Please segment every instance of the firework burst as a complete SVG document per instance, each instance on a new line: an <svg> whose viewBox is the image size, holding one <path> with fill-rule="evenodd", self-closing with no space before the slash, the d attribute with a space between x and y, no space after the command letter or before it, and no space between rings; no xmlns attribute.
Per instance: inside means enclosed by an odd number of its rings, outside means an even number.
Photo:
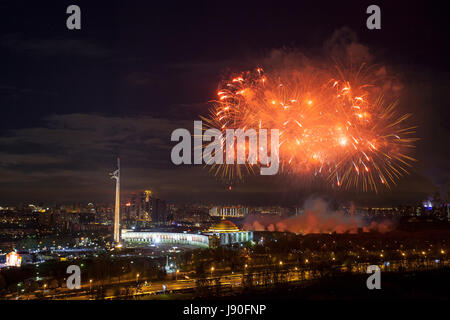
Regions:
<svg viewBox="0 0 450 320"><path fill-rule="evenodd" d="M209 117L205 119L209 127L218 129L224 132L228 129L280 129L279 153L281 170L286 173L307 177L325 178L334 186L378 191L380 184L390 188L402 176L408 173L407 169L414 160L409 154L414 145L414 127L405 125L411 114L399 115L396 108L396 103L386 103L383 98L382 84L378 85L376 76L370 81L370 69L361 67L355 72L348 70L344 72L336 67L336 77L325 71L314 69L265 74L261 67L251 72L245 72L222 84L218 91L218 99L214 101ZM215 175L230 181L243 179L246 173L253 174L255 165L247 164L243 165L233 164L212 165L210 169Z"/></svg>

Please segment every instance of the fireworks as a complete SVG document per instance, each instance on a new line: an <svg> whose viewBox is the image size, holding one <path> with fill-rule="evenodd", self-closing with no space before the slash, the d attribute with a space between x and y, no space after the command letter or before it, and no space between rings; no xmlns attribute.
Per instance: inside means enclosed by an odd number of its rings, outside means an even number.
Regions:
<svg viewBox="0 0 450 320"><path fill-rule="evenodd" d="M279 151L280 167L285 173L310 177L326 178L333 186L378 191L380 184L390 188L402 176L408 173L407 169L414 160L409 154L414 145L414 128L406 125L409 114L399 115L396 108L396 103L386 103L383 98L382 83L375 77L371 79L370 69L361 68L355 72L349 71L343 72L338 69L336 77L323 70L312 69L266 73L260 68L237 76L221 85L218 91L218 97L207 121L210 126L225 132L226 129L280 129ZM217 175L229 180L242 179L245 172L252 173L254 165L223 165L213 165L211 170Z"/></svg>

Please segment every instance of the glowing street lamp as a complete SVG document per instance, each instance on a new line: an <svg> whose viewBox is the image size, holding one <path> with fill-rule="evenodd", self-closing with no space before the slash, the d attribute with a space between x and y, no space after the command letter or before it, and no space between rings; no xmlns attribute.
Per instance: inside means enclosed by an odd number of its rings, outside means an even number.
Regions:
<svg viewBox="0 0 450 320"><path fill-rule="evenodd" d="M212 274L215 269L213 266L212 266L210 270L211 272L211 276L212 278Z"/></svg>

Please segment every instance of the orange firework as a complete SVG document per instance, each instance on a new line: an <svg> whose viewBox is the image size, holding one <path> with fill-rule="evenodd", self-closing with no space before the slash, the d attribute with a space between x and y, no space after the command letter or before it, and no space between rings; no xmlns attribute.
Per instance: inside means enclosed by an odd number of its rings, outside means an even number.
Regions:
<svg viewBox="0 0 450 320"><path fill-rule="evenodd" d="M378 191L379 184L389 187L403 175L407 173L406 169L414 159L409 154L415 140L412 136L415 128L405 126L405 122L411 115L397 115L396 103L384 104L381 85L376 85L376 78L370 84L370 72L363 73L362 67L355 72L342 72L338 69L337 76L331 76L328 72L315 69L295 70L266 74L259 68L252 72L246 72L222 84L208 120L209 127L217 128L223 132L227 129L280 129L279 155L281 169L290 174L308 176L323 177L336 186L352 187ZM246 170L242 170L242 165L223 164L212 166L211 170L217 175L230 180L237 178L242 179L244 172L252 172L253 165L245 164Z"/></svg>

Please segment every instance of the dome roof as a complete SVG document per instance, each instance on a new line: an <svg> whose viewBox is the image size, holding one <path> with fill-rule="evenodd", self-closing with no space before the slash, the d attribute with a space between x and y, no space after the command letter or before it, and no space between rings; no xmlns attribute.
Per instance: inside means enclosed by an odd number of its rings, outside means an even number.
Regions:
<svg viewBox="0 0 450 320"><path fill-rule="evenodd" d="M218 223L212 226L209 230L209 231L218 232L230 232L239 231L239 228L232 222L228 220L223 220Z"/></svg>

